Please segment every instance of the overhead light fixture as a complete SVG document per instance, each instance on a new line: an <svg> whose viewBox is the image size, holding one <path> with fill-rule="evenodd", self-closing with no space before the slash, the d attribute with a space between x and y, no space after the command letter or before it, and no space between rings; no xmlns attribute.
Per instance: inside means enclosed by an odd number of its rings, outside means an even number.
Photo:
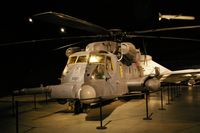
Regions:
<svg viewBox="0 0 200 133"><path fill-rule="evenodd" d="M63 34L65 32L65 28L61 27L63 28L60 28L60 30Z"/></svg>
<svg viewBox="0 0 200 133"><path fill-rule="evenodd" d="M27 20L31 23L33 23L33 19L31 18L30 18Z"/></svg>
<svg viewBox="0 0 200 133"><path fill-rule="evenodd" d="M163 19L172 20L170 19L184 20L195 20L195 17L194 16L190 16L178 15L164 15L160 13L159 14L159 21L161 21Z"/></svg>

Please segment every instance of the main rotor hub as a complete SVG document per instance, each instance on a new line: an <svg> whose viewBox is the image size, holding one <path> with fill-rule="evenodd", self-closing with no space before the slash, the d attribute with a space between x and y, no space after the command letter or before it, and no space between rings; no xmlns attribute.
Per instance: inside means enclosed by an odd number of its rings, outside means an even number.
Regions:
<svg viewBox="0 0 200 133"><path fill-rule="evenodd" d="M113 41L122 42L123 40L126 36L126 32L124 32L120 29L111 29L109 30L111 34L111 37L115 40Z"/></svg>

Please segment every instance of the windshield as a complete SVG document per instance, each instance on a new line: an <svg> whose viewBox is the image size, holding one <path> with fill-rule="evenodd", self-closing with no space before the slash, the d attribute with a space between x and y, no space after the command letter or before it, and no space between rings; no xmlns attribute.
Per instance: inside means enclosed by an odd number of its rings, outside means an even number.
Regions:
<svg viewBox="0 0 200 133"><path fill-rule="evenodd" d="M103 55L96 55L92 54L89 59L89 63L94 64L95 64L98 63L96 64L103 63L105 62L105 56Z"/></svg>
<svg viewBox="0 0 200 133"><path fill-rule="evenodd" d="M88 58L85 54L84 56L80 56L76 57L78 56L73 56L69 58L68 64L82 63L86 63L88 59Z"/></svg>
<svg viewBox="0 0 200 133"><path fill-rule="evenodd" d="M74 57L70 57L68 63L69 64L74 64L76 62L77 56L72 56Z"/></svg>

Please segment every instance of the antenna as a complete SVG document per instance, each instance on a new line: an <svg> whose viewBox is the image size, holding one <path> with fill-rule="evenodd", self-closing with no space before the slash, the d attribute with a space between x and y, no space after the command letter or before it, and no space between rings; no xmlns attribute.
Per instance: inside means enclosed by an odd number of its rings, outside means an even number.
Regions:
<svg viewBox="0 0 200 133"><path fill-rule="evenodd" d="M142 43L144 51L144 65L147 65L147 54L145 42L144 41L144 37L142 40Z"/></svg>

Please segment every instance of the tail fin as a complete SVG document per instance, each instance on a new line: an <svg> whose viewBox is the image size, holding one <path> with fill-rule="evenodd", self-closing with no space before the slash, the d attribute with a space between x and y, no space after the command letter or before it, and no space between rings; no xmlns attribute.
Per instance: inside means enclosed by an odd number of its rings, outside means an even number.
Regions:
<svg viewBox="0 0 200 133"><path fill-rule="evenodd" d="M148 54L146 58L144 62L144 60L141 60L141 66L143 67L144 71L144 75L147 76L151 75L154 76L158 76L167 74L171 73L171 70L170 70L163 66L159 64L152 60L152 57L149 55Z"/></svg>

